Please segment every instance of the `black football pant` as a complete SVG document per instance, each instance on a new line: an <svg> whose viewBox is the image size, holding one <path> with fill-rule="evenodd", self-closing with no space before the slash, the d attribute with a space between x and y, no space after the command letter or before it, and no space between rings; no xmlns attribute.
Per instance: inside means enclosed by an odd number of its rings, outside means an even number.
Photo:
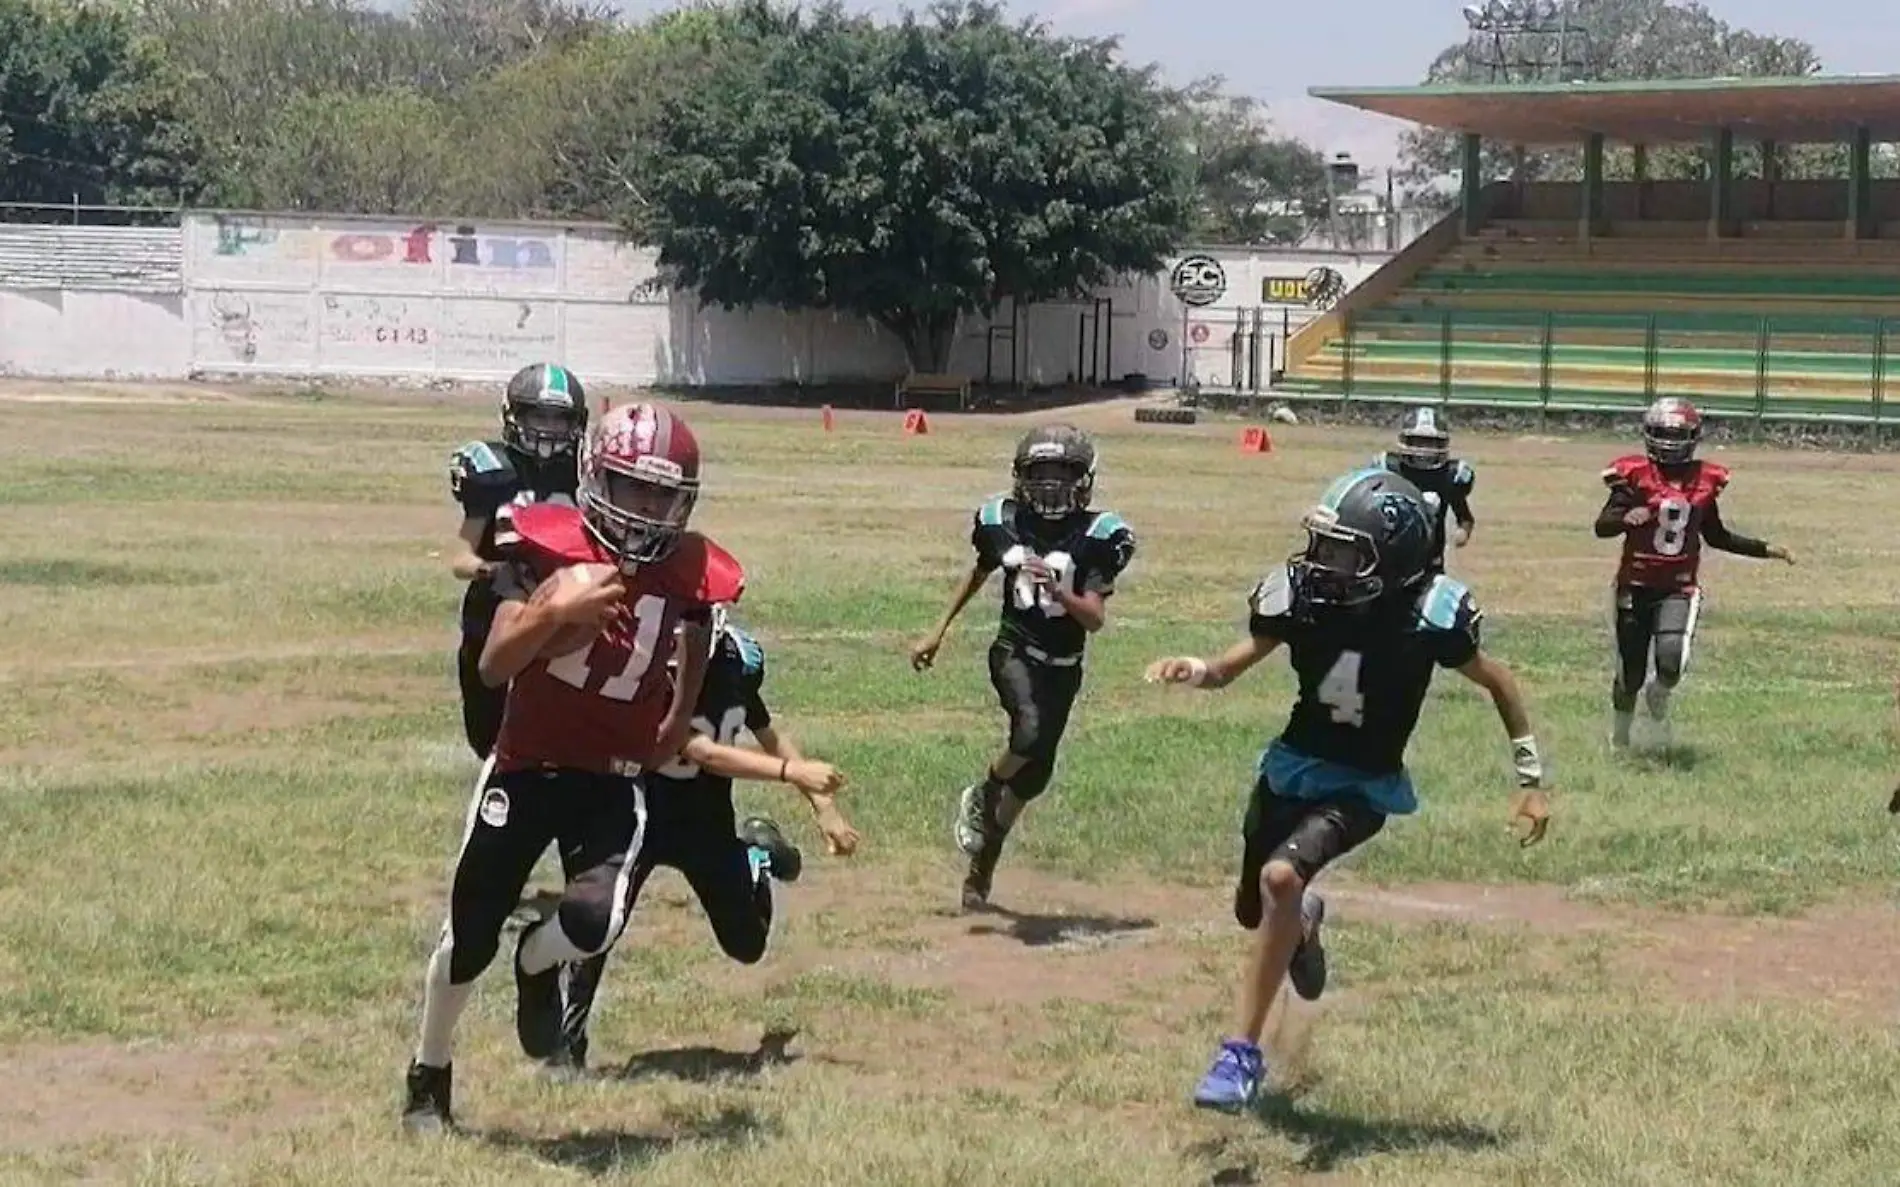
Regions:
<svg viewBox="0 0 1900 1187"><path fill-rule="evenodd" d="M1618 586L1615 593L1615 625L1618 665L1612 691L1613 706L1617 712L1633 712L1638 694L1647 680L1653 655L1656 678L1665 687L1674 689L1686 671L1701 601L1700 589L1654 589L1632 586Z"/></svg>
<svg viewBox="0 0 1900 1187"><path fill-rule="evenodd" d="M1025 804L1041 795L1052 778L1057 750L1082 682L1081 662L1064 665L1047 663L1026 651L1022 646L999 641L992 645L988 658L991 681L1009 721L1008 752L1025 762L1005 784L1015 798Z"/></svg>
<svg viewBox="0 0 1900 1187"><path fill-rule="evenodd" d="M769 879L755 870L746 844L738 838L735 812L729 793L703 792L698 786L666 787L656 781L649 789L647 830L632 866L627 909L630 913L653 870L663 866L683 875L704 911L720 948L729 958L747 965L760 961L766 949L774 910ZM583 1041L608 957L603 952L575 966L568 983L564 1031L570 1045Z"/></svg>
<svg viewBox="0 0 1900 1187"><path fill-rule="evenodd" d="M1242 825L1243 854L1235 891L1235 919L1244 929L1257 929L1265 915L1261 877L1265 865L1274 859L1294 866L1303 884L1310 884L1322 869L1367 842L1383 828L1386 817L1364 800L1350 795L1328 800L1306 800L1278 795L1263 774L1256 781Z"/></svg>
<svg viewBox="0 0 1900 1187"><path fill-rule="evenodd" d="M518 906L534 866L550 844L557 845L566 883L557 911L563 933L585 953L599 953L611 946L623 929L636 890L633 879L647 824L644 790L636 779L576 770L532 770L494 774L492 760L485 763L472 800L451 888L449 918L440 942L449 949L449 981L465 985L479 976L496 957L505 923Z"/></svg>
<svg viewBox="0 0 1900 1187"><path fill-rule="evenodd" d="M463 721L467 743L477 758L486 759L492 751L500 731L509 686L490 687L483 683L479 674L479 661L487 640L487 627L484 623L479 634L464 633L456 658Z"/></svg>

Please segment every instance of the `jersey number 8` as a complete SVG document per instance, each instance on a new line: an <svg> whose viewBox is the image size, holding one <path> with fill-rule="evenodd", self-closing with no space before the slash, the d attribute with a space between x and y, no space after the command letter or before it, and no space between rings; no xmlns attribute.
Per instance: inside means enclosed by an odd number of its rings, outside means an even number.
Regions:
<svg viewBox="0 0 1900 1187"><path fill-rule="evenodd" d="M1061 617L1067 614L1066 608L1054 597L1049 588L1036 582L1022 567L1031 554L1023 545L1015 545L1003 556L1003 564L1009 574L1012 603L1020 610L1040 609L1047 617ZM1044 555L1041 560L1051 571L1055 581L1067 587L1073 596L1076 592L1073 558L1066 552L1057 550Z"/></svg>
<svg viewBox="0 0 1900 1187"><path fill-rule="evenodd" d="M1665 499L1657 505L1657 525L1653 541L1654 550L1660 555L1673 557L1681 554L1686 547L1692 508L1687 502L1674 499Z"/></svg>

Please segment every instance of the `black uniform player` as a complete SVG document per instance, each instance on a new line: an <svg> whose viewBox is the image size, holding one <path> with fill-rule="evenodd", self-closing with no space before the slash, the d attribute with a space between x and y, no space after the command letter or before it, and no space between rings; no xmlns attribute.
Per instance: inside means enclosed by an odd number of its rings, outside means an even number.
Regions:
<svg viewBox="0 0 1900 1187"><path fill-rule="evenodd" d="M1373 463L1405 478L1422 493L1433 520L1433 560L1429 571L1442 573L1448 537L1456 547L1465 547L1475 529L1475 517L1468 502L1475 484L1475 471L1467 462L1450 456L1450 425L1443 412L1427 406L1408 410L1399 425L1399 448L1379 454ZM1448 533L1447 519L1457 523L1456 533Z"/></svg>
<svg viewBox="0 0 1900 1187"><path fill-rule="evenodd" d="M1056 752L1080 686L1087 636L1106 624L1106 600L1136 551L1135 534L1118 515L1089 509L1096 473L1096 451L1089 436L1073 426L1061 424L1036 428L1021 438L1013 458L1013 493L991 499L976 512L971 538L975 559L934 631L911 649L913 668L930 669L952 621L999 568L1004 575L1000 629L988 655L991 681L1009 721L1008 742L983 781L962 790L955 826L956 844L971 859L961 895L966 910L986 905L1004 841L1026 804L1045 791L1054 770Z"/></svg>
<svg viewBox="0 0 1900 1187"><path fill-rule="evenodd" d="M1540 840L1548 821L1541 763L1516 683L1507 668L1480 651L1481 612L1466 586L1430 570L1431 515L1420 492L1404 479L1376 466L1337 479L1305 518L1308 546L1261 581L1250 598L1248 637L1215 659L1169 658L1151 665L1146 679L1213 689L1226 685L1284 644L1298 678L1299 696L1284 732L1264 751L1242 830L1243 854L1233 911L1240 925L1256 934L1249 969L1238 996L1234 1026L1194 1098L1205 1107L1242 1108L1252 1103L1266 1072L1259 1044L1268 1008L1285 977L1310 1001L1324 989L1325 963L1319 933L1325 903L1305 889L1322 868L1378 833L1388 816L1412 813L1418 805L1403 757L1435 670L1453 668L1489 692L1511 740L1520 791L1512 810L1531 827L1524 843Z"/></svg>
<svg viewBox="0 0 1900 1187"><path fill-rule="evenodd" d="M501 406L501 441L471 441L452 454L449 469L451 491L464 514L451 564L454 575L468 582L461 611L461 640L457 660L465 731L469 745L479 758L487 758L500 730L507 688L489 688L479 679L478 664L498 602L490 579L509 541L508 511L515 506L540 501L573 503L577 486L576 449L587 423L585 396L580 380L562 366L535 363L516 372L505 389Z"/></svg>
<svg viewBox="0 0 1900 1187"><path fill-rule="evenodd" d="M802 856L771 820L757 815L738 823L732 796L734 778L790 783L808 798L831 854L847 856L855 851L860 838L832 799L845 780L830 764L805 758L791 738L777 729L762 696L766 655L759 642L716 610L712 650L692 725L694 735L674 760L647 773L644 842L630 868L629 912L653 870L664 865L683 874L705 912L721 949L736 962L755 964L765 952L773 911L770 881L795 882L802 869ZM563 1050L546 1062L560 1068L584 1067L588 1045L587 1028L606 961L604 952L573 967L567 990ZM751 732L762 750L738 748L741 733Z"/></svg>

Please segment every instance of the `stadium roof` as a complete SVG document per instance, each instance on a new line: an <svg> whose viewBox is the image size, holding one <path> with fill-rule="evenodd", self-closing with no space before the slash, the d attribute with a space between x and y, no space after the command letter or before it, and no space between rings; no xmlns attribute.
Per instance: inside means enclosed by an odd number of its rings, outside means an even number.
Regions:
<svg viewBox="0 0 1900 1187"><path fill-rule="evenodd" d="M1477 133L1499 143L1531 145L1574 144L1597 132L1618 143L1660 144L1704 142L1725 126L1742 139L1802 143L1845 141L1856 124L1869 127L1874 142L1900 141L1900 76L1811 76L1796 78L1731 78L1643 82L1443 85L1385 88L1311 88L1311 96L1430 127Z"/></svg>

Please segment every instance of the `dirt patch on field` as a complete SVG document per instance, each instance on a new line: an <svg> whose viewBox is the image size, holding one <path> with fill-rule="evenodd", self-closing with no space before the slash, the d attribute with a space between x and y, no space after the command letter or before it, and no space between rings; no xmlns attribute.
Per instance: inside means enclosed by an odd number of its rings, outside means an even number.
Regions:
<svg viewBox="0 0 1900 1187"><path fill-rule="evenodd" d="M319 1114L321 1100L264 1072L277 1041L267 1036L233 1034L197 1040L190 1044L118 1045L96 1043L22 1046L0 1051L0 1149L32 1153L99 1141L176 1142L215 1147L234 1146L267 1131L292 1127Z"/></svg>

